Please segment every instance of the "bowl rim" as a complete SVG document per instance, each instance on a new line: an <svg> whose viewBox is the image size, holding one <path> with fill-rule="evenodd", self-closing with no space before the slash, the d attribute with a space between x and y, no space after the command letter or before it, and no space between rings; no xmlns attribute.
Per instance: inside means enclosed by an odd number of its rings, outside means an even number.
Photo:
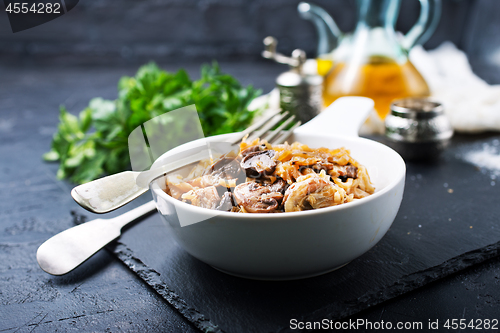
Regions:
<svg viewBox="0 0 500 333"><path fill-rule="evenodd" d="M395 155L398 162L402 166L398 168L400 171L382 190L378 191L367 197L350 202L333 206L322 208L303 211L291 212L267 213L248 213L244 214L238 213L214 210L191 205L176 199L170 196L160 188L156 181L152 182L149 187L151 191L155 191L159 197L163 198L175 206L179 205L185 209L192 210L196 213L215 212L215 216L231 217L244 220L275 219L279 219L288 217L311 216L348 209L352 209L358 206L375 200L390 191L402 180L404 180L406 173L406 165L402 157L395 151L391 148L379 142L365 138L359 137L340 137L333 135L329 135L328 138L359 140L367 144L381 146L382 149L386 149ZM161 155L155 162L159 160L172 151L168 151ZM232 133L209 137L212 138L234 134ZM308 133L307 135L315 136L315 133ZM155 203L158 203L155 197Z"/></svg>

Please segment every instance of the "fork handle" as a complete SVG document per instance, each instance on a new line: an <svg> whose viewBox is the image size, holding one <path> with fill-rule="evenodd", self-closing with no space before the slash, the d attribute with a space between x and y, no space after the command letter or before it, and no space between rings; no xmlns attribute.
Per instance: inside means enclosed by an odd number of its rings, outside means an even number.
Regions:
<svg viewBox="0 0 500 333"><path fill-rule="evenodd" d="M113 218L109 219L109 222L113 224L120 229L139 218L144 216L149 213L156 210L156 203L152 200L127 212Z"/></svg>
<svg viewBox="0 0 500 333"><path fill-rule="evenodd" d="M98 219L90 221L68 229L52 237L46 241L38 248L36 256L37 261L42 269L46 272L53 275L62 275L71 271L91 257L110 242L120 236L122 227L131 222L155 210L156 206L153 200L126 213L111 219Z"/></svg>

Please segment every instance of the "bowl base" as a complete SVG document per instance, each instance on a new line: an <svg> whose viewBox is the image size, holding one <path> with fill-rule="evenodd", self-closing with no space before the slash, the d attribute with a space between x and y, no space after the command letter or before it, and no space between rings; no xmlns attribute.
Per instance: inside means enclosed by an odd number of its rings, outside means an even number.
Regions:
<svg viewBox="0 0 500 333"><path fill-rule="evenodd" d="M322 271L309 274L300 275L284 276L260 276L234 273L214 266L210 266L217 270L226 274L241 278L256 280L267 281L285 281L302 279L314 277L329 273L341 268L345 266L351 262L347 262L347 263L337 266L333 268Z"/></svg>

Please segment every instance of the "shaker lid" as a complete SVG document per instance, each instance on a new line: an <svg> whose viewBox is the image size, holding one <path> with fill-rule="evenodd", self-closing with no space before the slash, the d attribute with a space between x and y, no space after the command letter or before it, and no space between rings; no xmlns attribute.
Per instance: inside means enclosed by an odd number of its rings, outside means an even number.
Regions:
<svg viewBox="0 0 500 333"><path fill-rule="evenodd" d="M386 117L385 122L385 133L387 137L397 142L414 143L412 144L423 143L435 143L444 142L450 139L454 133L451 124L445 115L443 104L423 98L408 98L394 101L391 105L391 114Z"/></svg>
<svg viewBox="0 0 500 333"><path fill-rule="evenodd" d="M321 85L323 81L322 77L318 75L302 75L296 72L297 71L290 70L279 75L276 80L276 84L279 86L288 87L294 87L302 85L317 86Z"/></svg>
<svg viewBox="0 0 500 333"><path fill-rule="evenodd" d="M425 98L407 98L394 101L391 105L391 114L399 117L417 119L428 119L433 118L439 115L443 114L444 110L442 104L434 101L429 100Z"/></svg>
<svg viewBox="0 0 500 333"><path fill-rule="evenodd" d="M279 75L276 80L276 84L280 86L289 87L293 87L301 85L303 82L303 77L299 74L293 71L288 71Z"/></svg>

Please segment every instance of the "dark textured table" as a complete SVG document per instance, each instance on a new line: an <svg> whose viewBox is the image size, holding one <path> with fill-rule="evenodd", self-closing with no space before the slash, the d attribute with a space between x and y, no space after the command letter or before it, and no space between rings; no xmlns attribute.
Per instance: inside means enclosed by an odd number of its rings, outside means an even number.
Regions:
<svg viewBox="0 0 500 333"><path fill-rule="evenodd" d="M142 331L197 332L198 328L181 309L180 312L111 253L104 249L69 275L58 277L51 276L41 271L36 262L35 253L39 245L49 237L73 225L75 216L84 215L95 218L75 204L69 195L72 184L55 179L57 165L43 163L40 157L48 148L57 123L58 108L62 103L73 113L80 111L92 97L116 98L116 82L124 74L133 75L137 66L115 68L79 67L10 67L0 65L0 317L0 332L95 331ZM365 319L374 322L423 322L425 328L428 322L439 319L441 326L446 319L500 319L500 260L493 246L487 256L481 257L480 264L471 261L462 266L468 267L448 276L369 308L343 320ZM234 75L245 84L252 84L266 91L272 89L274 77L285 68L268 63L222 63L222 69ZM494 222L494 218L486 210L469 213L467 209L474 209L474 201L481 198L471 198L470 202L458 203L446 209L464 210L464 224L485 218ZM164 68L174 70L182 66L196 77L199 64L166 64ZM490 139L498 134L458 138L466 142ZM483 187L486 194L498 194L498 186ZM464 251L470 251L473 243L483 241L479 237L468 244L463 244ZM407 183L417 188L418 179L409 179ZM428 168L433 166L409 165L409 169ZM149 199L145 197L129 206L135 206ZM109 216L127 211L127 206Z"/></svg>

